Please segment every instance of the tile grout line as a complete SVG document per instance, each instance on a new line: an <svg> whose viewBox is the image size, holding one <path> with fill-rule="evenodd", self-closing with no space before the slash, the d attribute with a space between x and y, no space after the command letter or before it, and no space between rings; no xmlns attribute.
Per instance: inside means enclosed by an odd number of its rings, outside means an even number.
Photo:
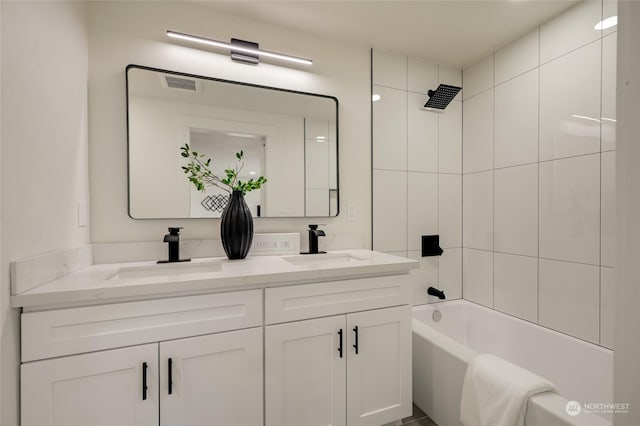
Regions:
<svg viewBox="0 0 640 426"><path fill-rule="evenodd" d="M492 230L491 234L492 238L492 251L491 249L492 257L492 275L491 279L492 285L492 309L495 309L495 295L496 291L495 278L495 221L496 223L495 216L496 204L495 200L496 196L495 191L495 140L496 118L495 95L495 89L496 85L495 80L495 51L493 51L492 56L493 69L492 70L492 85L491 89L492 99L492 167L491 171L492 175Z"/></svg>
<svg viewBox="0 0 640 426"><path fill-rule="evenodd" d="M374 175L375 171L374 166L374 126L373 122L374 118L373 110L374 106L372 98L374 89L373 72L374 62L373 58L374 54L372 47L370 50L370 97L371 95L370 104L370 150L371 154L370 158L371 174L371 193L370 191L371 201L371 249L374 250L374 179Z"/></svg>
<svg viewBox="0 0 640 426"><path fill-rule="evenodd" d="M440 121L441 115L437 115L436 126L436 147L437 171L438 169L437 178L437 207L436 211L437 223L437 229L436 231L439 237L441 236L440 213L441 202L440 197ZM441 262L441 256L436 259L437 263L436 273L437 279L437 284L439 289L442 290L441 276L440 272ZM439 85L441 81L440 74L440 64L437 64L436 67L437 82Z"/></svg>
<svg viewBox="0 0 640 426"><path fill-rule="evenodd" d="M540 127L541 90L541 59L541 44L540 39L541 27L538 25L537 32L538 59L536 68L538 71L537 106L537 149L538 153L537 164L537 170L538 174L537 179L537 266L536 270L537 298L536 303L537 307L536 318L536 324L540 324L540 268L541 264L540 259L540 207L541 202L540 179L541 174L540 171Z"/></svg>
<svg viewBox="0 0 640 426"><path fill-rule="evenodd" d="M602 191L603 187L602 182L603 177L602 168L602 122L599 123L600 139L599 184L599 246L598 257L600 266L598 269L598 341L599 345L602 345L602 214L603 208ZM601 31L600 44L601 49L600 56L600 105L599 116L603 118L603 80L604 58L604 30ZM604 18L604 2L601 2L601 22Z"/></svg>
<svg viewBox="0 0 640 426"><path fill-rule="evenodd" d="M461 189L461 204L460 231L461 229L460 242L461 247L460 254L460 287L461 285L460 292L461 298L464 299L464 232L464 158L463 154L464 150L464 122L465 100L462 96L461 117L461 121L460 123L461 127L460 162L461 181L460 185ZM464 95L464 70L460 69L460 74L462 89Z"/></svg>
<svg viewBox="0 0 640 426"><path fill-rule="evenodd" d="M405 101L405 109L406 113L405 120L405 170L405 179L406 201L406 216L405 239L405 248L406 252L405 257L408 257L409 253L409 228L410 224L409 209L410 205L409 198L410 197L409 190L409 149L409 106L408 77L409 60L408 56L404 56L405 66L405 87L404 91Z"/></svg>

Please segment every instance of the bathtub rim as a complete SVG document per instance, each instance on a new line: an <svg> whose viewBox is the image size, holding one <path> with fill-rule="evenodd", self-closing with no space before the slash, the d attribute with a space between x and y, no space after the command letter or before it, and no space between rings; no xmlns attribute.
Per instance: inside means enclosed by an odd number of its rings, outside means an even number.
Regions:
<svg viewBox="0 0 640 426"><path fill-rule="evenodd" d="M565 408L569 400L560 394L548 392L535 395L529 399L526 410L525 425L527 424L527 419L534 416L553 417L559 424L575 426L612 426L611 422L601 416L590 413L583 413L575 417L568 415ZM413 315L412 320L412 334L428 341L467 365L479 353L448 336L434 329L418 319ZM449 304L454 306L459 305L471 306L491 311L496 314L505 315L511 320L523 321L531 325L539 326L550 332L562 334L563 337L577 339L607 351L613 352L611 350L557 331L510 315L464 299L458 299L447 301L413 306L412 314L418 311L429 310L434 311L438 306Z"/></svg>

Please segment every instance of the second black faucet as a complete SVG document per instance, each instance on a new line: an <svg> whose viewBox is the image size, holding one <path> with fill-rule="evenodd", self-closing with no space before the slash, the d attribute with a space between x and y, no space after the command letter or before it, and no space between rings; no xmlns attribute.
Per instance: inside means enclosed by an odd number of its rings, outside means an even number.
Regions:
<svg viewBox="0 0 640 426"><path fill-rule="evenodd" d="M301 252L301 254L314 254L327 253L323 251L319 251L318 246L318 237L327 235L323 230L318 229L318 225L310 224L308 230L309 248L309 252Z"/></svg>

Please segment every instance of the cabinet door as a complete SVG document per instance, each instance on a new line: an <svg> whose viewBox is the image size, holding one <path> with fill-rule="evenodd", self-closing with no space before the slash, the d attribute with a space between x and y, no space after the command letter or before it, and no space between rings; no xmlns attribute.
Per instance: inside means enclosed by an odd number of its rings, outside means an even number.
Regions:
<svg viewBox="0 0 640 426"><path fill-rule="evenodd" d="M412 361L411 338L411 310L410 305L351 314L347 315L348 343L347 400L348 398L347 421L349 426L376 426L410 416L412 412L412 384L411 369Z"/></svg>
<svg viewBox="0 0 640 426"><path fill-rule="evenodd" d="M210 426L214 425L235 426L258 426L263 424L263 376L262 327L244 330L188 338L160 343L160 412L161 426Z"/></svg>
<svg viewBox="0 0 640 426"><path fill-rule="evenodd" d="M346 421L346 350L344 337L345 329L345 315L265 327L266 409L266 426L344 426ZM342 356L339 351L341 344L341 336L338 331L342 331L342 345L345 349Z"/></svg>
<svg viewBox="0 0 640 426"><path fill-rule="evenodd" d="M145 345L21 364L21 426L158 426L158 371L157 366L158 344ZM145 380L147 388L143 389Z"/></svg>

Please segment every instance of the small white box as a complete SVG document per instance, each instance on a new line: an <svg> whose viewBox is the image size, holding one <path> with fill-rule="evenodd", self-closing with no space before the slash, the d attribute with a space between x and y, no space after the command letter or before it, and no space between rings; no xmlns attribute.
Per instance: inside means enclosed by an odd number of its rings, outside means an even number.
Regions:
<svg viewBox="0 0 640 426"><path fill-rule="evenodd" d="M300 234L296 233L270 233L268 234L254 234L252 245L250 252L253 255L285 255L300 254Z"/></svg>

